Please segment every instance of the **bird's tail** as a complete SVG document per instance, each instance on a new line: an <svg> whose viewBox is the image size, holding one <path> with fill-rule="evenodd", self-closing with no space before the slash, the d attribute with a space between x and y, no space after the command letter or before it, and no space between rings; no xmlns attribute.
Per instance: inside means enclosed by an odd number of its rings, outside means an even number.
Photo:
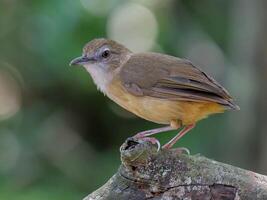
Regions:
<svg viewBox="0 0 267 200"><path fill-rule="evenodd" d="M226 105L225 105L227 109L236 110L240 110L240 107L231 99L232 100L228 100L228 104Z"/></svg>

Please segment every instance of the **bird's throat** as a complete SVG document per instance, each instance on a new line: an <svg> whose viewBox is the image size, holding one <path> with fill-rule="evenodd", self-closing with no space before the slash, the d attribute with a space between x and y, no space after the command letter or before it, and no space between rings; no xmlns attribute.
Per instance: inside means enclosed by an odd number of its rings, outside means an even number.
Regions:
<svg viewBox="0 0 267 200"><path fill-rule="evenodd" d="M99 90L105 94L106 94L107 83L108 84L110 80L110 78L107 72L102 68L96 65L90 64L91 65L86 65L84 66L91 76L98 89Z"/></svg>

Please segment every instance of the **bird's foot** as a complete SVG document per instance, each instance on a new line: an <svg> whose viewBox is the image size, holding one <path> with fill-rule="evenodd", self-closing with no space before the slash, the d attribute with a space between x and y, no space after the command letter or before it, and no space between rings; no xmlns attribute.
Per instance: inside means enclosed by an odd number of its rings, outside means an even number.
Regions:
<svg viewBox="0 0 267 200"><path fill-rule="evenodd" d="M156 144L157 146L157 151L159 151L161 147L161 145L159 141L155 138L151 137L138 137L137 135L133 137L139 140L150 142L153 144Z"/></svg>

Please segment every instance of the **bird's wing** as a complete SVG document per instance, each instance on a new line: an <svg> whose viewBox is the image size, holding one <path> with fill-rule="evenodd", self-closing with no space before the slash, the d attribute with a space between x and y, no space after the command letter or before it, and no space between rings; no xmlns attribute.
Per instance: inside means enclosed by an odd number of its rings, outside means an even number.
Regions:
<svg viewBox="0 0 267 200"><path fill-rule="evenodd" d="M198 102L215 102L223 105L229 108L238 109L238 106L234 104L232 99L228 92L216 81L205 73L193 65L190 61L166 55L154 53L143 53L141 54L135 54L125 63L120 72L119 76L125 89L132 94L138 96L148 96L165 99L174 100L178 100Z"/></svg>

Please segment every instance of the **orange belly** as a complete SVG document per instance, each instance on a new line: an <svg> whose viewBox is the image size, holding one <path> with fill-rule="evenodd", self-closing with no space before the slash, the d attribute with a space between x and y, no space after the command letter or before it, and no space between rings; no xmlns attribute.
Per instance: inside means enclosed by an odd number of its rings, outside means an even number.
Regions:
<svg viewBox="0 0 267 200"><path fill-rule="evenodd" d="M177 101L146 96L144 97L140 97L132 95L125 90L122 86L119 81L113 81L110 85L107 90L107 94L111 99L124 108L140 117L153 122L161 124L169 124L173 121L181 121L182 125L187 125L192 124L206 117L211 114L223 112L225 110L224 107L219 104L211 102L197 102L181 101Z"/></svg>

